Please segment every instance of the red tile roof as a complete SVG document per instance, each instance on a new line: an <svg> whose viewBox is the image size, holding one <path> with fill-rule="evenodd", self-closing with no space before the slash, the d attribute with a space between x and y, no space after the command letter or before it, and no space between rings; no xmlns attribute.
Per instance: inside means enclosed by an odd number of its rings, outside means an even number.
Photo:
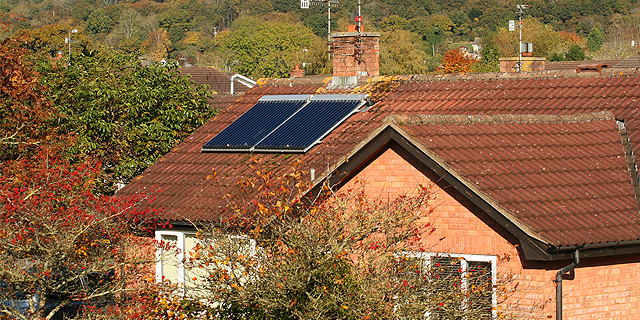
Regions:
<svg viewBox="0 0 640 320"><path fill-rule="evenodd" d="M637 240L640 236L640 207L633 191L632 180L626 161L617 122L611 112L573 116L501 115L491 116L432 116L394 117L400 128L429 152L433 154L472 189L502 209L505 215L538 238L557 246Z"/></svg>
<svg viewBox="0 0 640 320"><path fill-rule="evenodd" d="M181 67L179 70L182 75L189 75L191 81L198 85L206 85L211 90L221 94L225 94L230 92L231 82L231 76L211 67L195 67ZM247 91L249 88L241 83L236 79L234 82L234 92L239 93Z"/></svg>
<svg viewBox="0 0 640 320"><path fill-rule="evenodd" d="M553 245L568 245L616 241L620 239L640 239L640 227L633 223L638 210L629 168L624 166L625 155L614 118L624 120L633 153L640 154L640 116L637 105L640 101L640 75L616 76L560 77L551 73L536 78L512 78L503 78L502 74L481 75L479 80L463 79L471 76L419 76L399 77L405 81L381 77L348 89L329 89L323 80L288 79L271 80L265 85L253 88L230 104L230 97L218 97L212 102L228 106L221 113L148 169L133 183L122 189L121 194L133 193L141 189L156 187L164 189L152 206L164 209L164 218L172 220L188 220L212 219L218 216L225 204L220 195L232 190L233 184L248 173L247 165L252 155L244 153L201 153L201 147L230 123L254 105L262 95L324 93L368 93L376 103L365 112L360 112L352 116L305 154L258 154L281 170L287 170L293 161L302 158L307 168L314 168L318 173L337 168L382 125L388 115L469 115L482 116L511 114L532 115L575 115L606 111L611 112L606 120L555 121L510 122L492 126L488 124L468 126L446 124L434 125L432 131L414 131L428 149L426 134L432 135L434 152L441 152L460 176L471 181L484 180L478 191L488 196L526 229ZM500 130L507 128L517 132L550 140L537 149L530 147L516 152L518 143L531 144L533 140L502 131L490 132L489 128ZM447 132L455 133L455 148L446 148ZM473 148L479 148L486 165L473 160ZM211 179L206 179L216 169L221 186L215 186ZM566 158L567 154L585 153L589 156ZM500 170L503 174L490 176L486 170ZM541 207L535 210L525 204L539 203ZM426 130L428 126L420 125L411 130ZM562 184L572 177L577 184ZM556 170L546 172L552 164ZM607 237L605 230L616 235ZM477 137L469 130L477 130ZM601 201L593 201L592 194Z"/></svg>

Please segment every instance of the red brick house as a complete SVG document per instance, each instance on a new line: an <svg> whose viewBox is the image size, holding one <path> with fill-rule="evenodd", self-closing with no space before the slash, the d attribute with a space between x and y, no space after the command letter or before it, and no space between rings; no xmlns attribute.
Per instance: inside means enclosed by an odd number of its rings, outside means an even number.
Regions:
<svg viewBox="0 0 640 320"><path fill-rule="evenodd" d="M175 240L181 247L188 247L193 238L189 230L180 228L180 222L211 219L219 215L225 204L211 191L212 181L204 179L214 168L229 191L237 180L248 173L247 167L252 155L260 155L281 168L287 168L297 159L303 160L305 169L315 171L314 186L328 179L336 188L348 185L356 179L366 182L366 189L373 195L400 195L415 190L418 184L433 184L435 194L434 213L426 219L435 225L432 250L471 260L489 261L497 271L518 273L533 288L513 297L523 304L547 304L542 317L555 318L558 307L566 319L640 319L640 214L638 173L634 155L640 153L640 76L634 69L581 73L562 71L515 74L377 76L377 67L369 66L320 80L316 77L266 80L237 98L222 97L213 102L222 109L220 114L198 130L120 192L127 194L154 187L163 189L152 206L163 209L164 218L174 224L174 229L157 230L157 238ZM321 94L367 94L371 104L363 106L305 151L202 151L205 145L266 96L299 95L316 96ZM341 45L348 46L335 55L334 66L341 71L348 65L377 64L377 45L367 42L366 50L360 52L358 33L340 33ZM174 272L178 280L185 279L184 270L172 269L159 263L158 274ZM508 254L515 256L509 261L496 266L496 258ZM362 41L376 40L376 34L370 33ZM566 273L562 282L556 284L557 275Z"/></svg>

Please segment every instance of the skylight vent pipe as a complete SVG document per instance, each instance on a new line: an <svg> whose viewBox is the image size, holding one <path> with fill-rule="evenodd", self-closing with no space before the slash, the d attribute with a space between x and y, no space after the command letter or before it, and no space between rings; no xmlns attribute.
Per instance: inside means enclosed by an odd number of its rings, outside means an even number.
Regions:
<svg viewBox="0 0 640 320"><path fill-rule="evenodd" d="M230 89L230 94L234 94L234 81L237 77L239 82L246 86L250 88L253 88L257 83L257 82L249 78L239 74L235 74L230 78L231 82Z"/></svg>
<svg viewBox="0 0 640 320"><path fill-rule="evenodd" d="M313 181L315 180L315 169L313 168L311 169L310 170L310 180Z"/></svg>
<svg viewBox="0 0 640 320"><path fill-rule="evenodd" d="M557 285L556 288L556 320L562 320L562 280L563 282L562 276L568 272L573 270L580 265L580 254L578 248L574 254L574 262L562 268L557 272L555 281Z"/></svg>

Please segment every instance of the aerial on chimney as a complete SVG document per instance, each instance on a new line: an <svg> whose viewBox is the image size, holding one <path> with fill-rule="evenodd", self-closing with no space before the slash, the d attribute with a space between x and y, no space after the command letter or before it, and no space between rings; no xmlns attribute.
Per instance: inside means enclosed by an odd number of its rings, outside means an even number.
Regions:
<svg viewBox="0 0 640 320"><path fill-rule="evenodd" d="M369 76L379 76L379 41L380 33L376 32L338 32L330 34L332 38L333 66L333 86L347 86L357 84L360 77Z"/></svg>

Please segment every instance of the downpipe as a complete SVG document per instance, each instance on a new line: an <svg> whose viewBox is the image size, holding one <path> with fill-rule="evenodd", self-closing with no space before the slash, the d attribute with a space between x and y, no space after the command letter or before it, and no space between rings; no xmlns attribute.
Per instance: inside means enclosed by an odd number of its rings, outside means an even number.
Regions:
<svg viewBox="0 0 640 320"><path fill-rule="evenodd" d="M574 253L574 262L562 268L557 272L556 277L556 320L562 320L562 296L563 292L562 287L563 280L562 278L564 274L571 271L580 265L580 254L578 248Z"/></svg>

